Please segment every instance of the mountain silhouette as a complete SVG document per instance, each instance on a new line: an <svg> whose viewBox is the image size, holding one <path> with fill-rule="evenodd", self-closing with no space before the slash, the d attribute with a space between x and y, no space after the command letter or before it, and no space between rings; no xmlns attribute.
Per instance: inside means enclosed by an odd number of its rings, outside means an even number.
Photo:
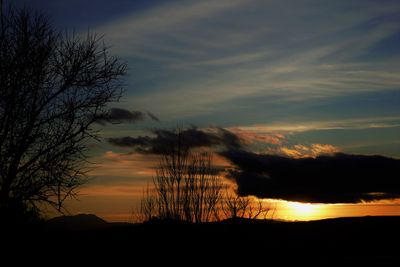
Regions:
<svg viewBox="0 0 400 267"><path fill-rule="evenodd" d="M79 214L72 216L63 216L57 217L50 219L46 222L48 227L51 229L70 230L80 230L99 229L108 227L109 223L93 214Z"/></svg>

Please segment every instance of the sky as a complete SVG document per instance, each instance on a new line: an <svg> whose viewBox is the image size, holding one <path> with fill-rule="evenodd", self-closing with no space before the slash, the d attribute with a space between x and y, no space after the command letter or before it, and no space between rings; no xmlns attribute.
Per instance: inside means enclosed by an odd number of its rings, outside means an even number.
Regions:
<svg viewBox="0 0 400 267"><path fill-rule="evenodd" d="M90 152L96 165L90 175L90 182L81 189L79 201L74 200L69 203L71 213L84 212L98 214L110 220L127 220L145 184L150 181L156 161L153 156L133 152L132 146L119 146L107 141L111 138L146 136L154 136L154 130L195 125L200 129L224 129L240 137L247 150L258 154L277 154L293 158L316 157L320 155L340 152L348 154L379 155L400 159L400 2L385 0L301 0L297 1L279 0L246 0L160 1L96 0L90 1L68 0L15 0L14 4L40 10L48 14L56 27L61 30L72 30L83 35L89 30L102 35L112 54L128 64L128 72L124 78L125 92L121 102L112 104L114 108L146 112L150 110L159 120L145 119L136 122L102 126L103 142L94 144ZM315 212L318 206L302 206L279 201L281 216L285 219L304 219L354 215L379 215L400 214L400 207L396 201L381 200L375 203L333 203L324 207L324 212ZM223 164L232 165L231 159L220 157Z"/></svg>

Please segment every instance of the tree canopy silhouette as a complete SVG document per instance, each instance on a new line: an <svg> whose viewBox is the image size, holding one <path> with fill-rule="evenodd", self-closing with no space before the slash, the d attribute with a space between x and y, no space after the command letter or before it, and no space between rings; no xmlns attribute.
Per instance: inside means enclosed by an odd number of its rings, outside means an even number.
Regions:
<svg viewBox="0 0 400 267"><path fill-rule="evenodd" d="M111 56L99 37L89 32L84 38L71 34L62 34L54 29L45 15L25 9L21 10L11 7L6 9L1 6L0 33L0 203L1 211L15 211L17 206L23 209L37 208L38 203L46 202L61 210L65 199L74 195L86 176L84 167L89 140L97 137L97 131L91 127L100 114L104 114L107 103L119 100L122 86L119 77L125 73L126 65L116 58Z"/></svg>

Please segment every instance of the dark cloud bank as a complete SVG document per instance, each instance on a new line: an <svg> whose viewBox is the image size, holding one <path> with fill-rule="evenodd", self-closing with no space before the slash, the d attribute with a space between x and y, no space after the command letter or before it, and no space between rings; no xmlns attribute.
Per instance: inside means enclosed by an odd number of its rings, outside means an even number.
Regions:
<svg viewBox="0 0 400 267"><path fill-rule="evenodd" d="M182 146L187 148L210 147L222 146L227 149L239 149L241 146L241 141L236 135L222 128L213 128L213 131L202 131L195 127L181 130L152 130L152 136L148 136L130 137L130 136L115 138L109 138L108 142L115 146L126 147L132 147L135 151L143 153L161 154L167 151L172 146L178 143L179 139Z"/></svg>
<svg viewBox="0 0 400 267"><path fill-rule="evenodd" d="M98 114L95 118L95 119L98 124L105 125L109 123L113 124L124 123L134 123L140 121L142 121L147 117L154 121L159 121L159 119L153 114L149 112L143 113L145 112L137 111L130 111L125 109L117 108L111 108L108 112L100 114Z"/></svg>
<svg viewBox="0 0 400 267"><path fill-rule="evenodd" d="M341 153L329 156L321 156L314 158L305 158L297 159L273 155L259 154L246 151L240 138L232 132L222 128L214 128L210 131L206 131L194 127L179 131L161 130L154 130L152 136L109 138L110 143L117 146L130 147L136 151L142 153L162 154L180 138L182 144L188 148L205 147L219 147L220 154L232 163L235 167L230 173L229 178L236 182L239 196L254 195L261 198L270 198L313 203L356 203L375 200L400 198L400 160L379 156L350 155Z"/></svg>
<svg viewBox="0 0 400 267"><path fill-rule="evenodd" d="M253 195L263 198L271 198L314 203L357 203L363 201L398 198L400 197L400 160L379 156L369 156L342 154L338 154L331 156L320 156L316 158L308 158L296 159L271 155L263 155L242 151L226 151L221 154L231 161L234 165L238 166L238 170L231 171L230 178L238 184L238 194L243 195Z"/></svg>

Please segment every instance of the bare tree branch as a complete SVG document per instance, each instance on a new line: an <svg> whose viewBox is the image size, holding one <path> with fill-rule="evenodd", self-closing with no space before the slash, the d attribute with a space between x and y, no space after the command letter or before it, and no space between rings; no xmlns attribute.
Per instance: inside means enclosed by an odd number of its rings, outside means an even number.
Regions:
<svg viewBox="0 0 400 267"><path fill-rule="evenodd" d="M27 10L17 10L13 8L6 10L1 5L0 72L0 204L2 208L15 202L36 206L38 202L46 202L61 210L66 199L75 195L76 190L85 180L85 170L86 154L89 140L98 138L97 133L92 127L97 114L104 114L107 103L118 101L122 91L122 85L119 77L125 73L126 65L108 54L108 50L97 35L89 33L83 38L73 35L62 35L51 26L47 17Z"/></svg>
<svg viewBox="0 0 400 267"><path fill-rule="evenodd" d="M216 208L221 199L223 186L222 182L213 168L211 163L212 159L209 153L193 152L185 145L179 130L178 129L176 142L165 148L165 152L161 157L160 162L153 180L154 190L150 192L148 188L142 200L141 208L141 212L147 220L155 217L161 219L184 220L182 221L198 223L216 220L217 216L217 212Z"/></svg>

